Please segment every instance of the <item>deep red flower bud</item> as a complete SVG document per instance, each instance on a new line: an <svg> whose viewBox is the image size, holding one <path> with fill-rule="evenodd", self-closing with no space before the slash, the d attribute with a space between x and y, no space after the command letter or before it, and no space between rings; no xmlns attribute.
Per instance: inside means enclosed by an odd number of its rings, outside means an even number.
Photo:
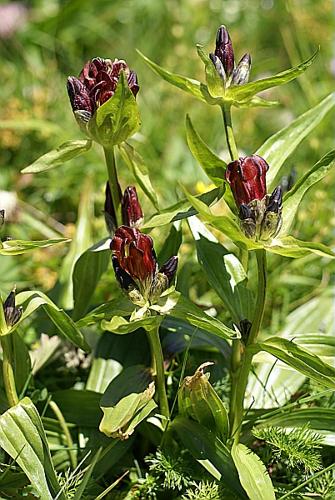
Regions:
<svg viewBox="0 0 335 500"><path fill-rule="evenodd" d="M234 69L234 54L232 42L229 35L228 31L223 24L218 30L217 34L216 41L215 55L219 58L223 65L227 78L231 75Z"/></svg>
<svg viewBox="0 0 335 500"><path fill-rule="evenodd" d="M122 216L123 224L130 227L139 227L143 219L143 214L141 206L138 199L136 188L133 186L128 186L125 191L122 198Z"/></svg>
<svg viewBox="0 0 335 500"><path fill-rule="evenodd" d="M103 104L114 95L120 75L121 70L125 71L127 78L128 85L135 97L139 89L136 73L129 68L125 61L116 59L112 62L110 59L94 58L86 63L79 76L79 78L71 77L68 78L67 88L73 111L84 111L93 115L97 108Z"/></svg>
<svg viewBox="0 0 335 500"><path fill-rule="evenodd" d="M238 208L242 205L247 205L254 200L262 200L266 194L266 173L269 167L264 159L257 155L252 155L252 156L238 159L228 164L226 172L226 179L230 185L233 194Z"/></svg>
<svg viewBox="0 0 335 500"><path fill-rule="evenodd" d="M111 243L111 248L113 255L117 260L119 267L130 276L132 280L142 288L152 281L157 271L157 262L155 253L153 247L153 242L152 238L136 229L125 226L121 226L116 231L113 239Z"/></svg>

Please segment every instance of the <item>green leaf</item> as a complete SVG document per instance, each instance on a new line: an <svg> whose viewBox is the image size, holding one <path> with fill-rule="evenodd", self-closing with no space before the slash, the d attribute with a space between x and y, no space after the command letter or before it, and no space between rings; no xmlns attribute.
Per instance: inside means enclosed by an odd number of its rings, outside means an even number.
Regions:
<svg viewBox="0 0 335 500"><path fill-rule="evenodd" d="M297 239L291 236L285 236L281 237L278 237L271 241L270 245L265 245L264 248L269 251L273 253L288 257L295 258L300 258L306 256L311 253L314 253L323 257L334 258L335 256L334 252L329 248L321 243L313 242L305 242Z"/></svg>
<svg viewBox="0 0 335 500"><path fill-rule="evenodd" d="M184 199L169 207L160 211L160 213L152 216L142 227L147 229L164 225L175 221L180 220L196 215L197 210L191 207L189 201ZM197 196L196 199L202 201L205 206L211 204L221 198L224 192L224 187L219 187L212 190Z"/></svg>
<svg viewBox="0 0 335 500"><path fill-rule="evenodd" d="M92 475L94 469L101 455L102 449L101 447L95 454L89 465L86 469L86 471L80 483L78 488L77 488L73 497L72 496L73 500L79 500L86 497L83 497L87 486Z"/></svg>
<svg viewBox="0 0 335 500"><path fill-rule="evenodd" d="M318 49L310 58L296 66L273 76L238 86L231 86L226 90L225 99L232 101L242 102L250 99L261 91L274 87L288 83L300 75L312 64L318 53Z"/></svg>
<svg viewBox="0 0 335 500"><path fill-rule="evenodd" d="M160 326L159 325L164 317L158 315L156 316L149 316L142 319L135 320L129 321L122 317L118 316L113 316L110 321L103 320L101 324L102 329L118 334L126 334L134 331L140 328L151 329L156 326Z"/></svg>
<svg viewBox="0 0 335 500"><path fill-rule="evenodd" d="M184 417L178 416L173 421L170 428L175 432L185 448L188 449L195 459L219 482L221 479L227 489L240 500L245 500L248 498L242 488L238 476L237 471L231 457L229 450L221 441L221 440L200 424Z"/></svg>
<svg viewBox="0 0 335 500"><path fill-rule="evenodd" d="M140 118L138 106L135 98L128 85L124 71L121 71L116 89L114 95L98 108L95 114L88 122L88 131L91 137L103 146L107 148L120 144L136 133L140 126Z"/></svg>
<svg viewBox="0 0 335 500"><path fill-rule="evenodd" d="M207 102L203 94L202 87L201 83L199 81L192 79L176 74L170 72L166 70L152 61L143 54L138 50L137 51L138 53L152 70L162 78L169 83L188 93L201 100Z"/></svg>
<svg viewBox="0 0 335 500"><path fill-rule="evenodd" d="M264 158L270 166L267 176L267 183L270 189L269 190L273 189L275 180L281 168L285 161L295 150L304 138L313 131L326 115L335 105L335 93L332 93L315 106L297 118L288 125L273 135L257 150L256 154Z"/></svg>
<svg viewBox="0 0 335 500"><path fill-rule="evenodd" d="M54 239L38 241L11 240L3 241L0 248L0 255L20 255L31 251L37 248L45 248L60 243L69 242L70 240L66 238L61 238L59 239Z"/></svg>
<svg viewBox="0 0 335 500"><path fill-rule="evenodd" d="M17 331L12 331L9 335L11 340L11 344L13 359L12 364L14 372L15 383L18 394L24 389L31 375L32 368L31 365L31 361L28 348L23 340Z"/></svg>
<svg viewBox="0 0 335 500"><path fill-rule="evenodd" d="M208 315L188 299L180 294L177 303L169 313L170 316L187 321L194 326L201 328L213 334L225 339L232 338L237 338L237 333L228 327L218 319Z"/></svg>
<svg viewBox="0 0 335 500"><path fill-rule="evenodd" d="M125 369L110 383L101 399L100 405L104 415L99 427L100 431L111 437L117 437L123 439L127 439L134 431L135 427L157 407L153 400L155 391L155 387L150 370L141 365L137 365Z"/></svg>
<svg viewBox="0 0 335 500"><path fill-rule="evenodd" d="M36 160L30 165L24 168L20 173L26 174L33 173L37 173L49 170L59 166L72 159L86 152L91 148L92 144L92 140L72 140L64 143L57 148L48 152Z"/></svg>
<svg viewBox="0 0 335 500"><path fill-rule="evenodd" d="M23 470L34 488L40 497L44 500L51 500L58 494L57 498L64 500L64 495L59 493L60 487L52 464L51 457L46 437L40 417L35 407L29 398L25 398L17 405L12 407L0 416L0 445Z"/></svg>
<svg viewBox="0 0 335 500"><path fill-rule="evenodd" d="M137 153L133 147L126 143L124 143L118 147L123 159L130 169L139 185L143 191L147 196L150 200L156 209L159 210L157 197L156 192L152 186L147 167L146 166L142 157Z"/></svg>
<svg viewBox="0 0 335 500"><path fill-rule="evenodd" d="M158 261L161 266L172 256L177 255L180 247L182 243L182 236L181 223L175 221L171 226L169 233L162 246L158 254Z"/></svg>
<svg viewBox="0 0 335 500"><path fill-rule="evenodd" d="M102 275L107 270L111 257L111 251L109 250L97 251L94 246L83 253L76 262L74 267L72 279L73 281L73 297L74 301L73 320L75 321L82 317L86 312L89 306L92 297Z"/></svg>
<svg viewBox="0 0 335 500"><path fill-rule="evenodd" d="M237 444L232 447L232 456L239 475L240 481L250 500L275 500L275 492L271 480L265 467L260 458L243 444Z"/></svg>
<svg viewBox="0 0 335 500"><path fill-rule="evenodd" d="M201 46L197 43L197 51L199 56L203 62L205 66L206 81L208 90L210 94L213 98L220 98L224 97L225 91L225 87L223 81L218 74L214 65L209 57L203 50Z"/></svg>
<svg viewBox="0 0 335 500"><path fill-rule="evenodd" d="M316 183L326 176L335 163L335 150L328 153L319 160L293 187L286 195L283 202L283 213L282 211L283 225L280 234L287 234L293 224L295 215L302 199L308 190Z"/></svg>
<svg viewBox="0 0 335 500"><path fill-rule="evenodd" d="M67 422L75 424L80 427L88 427L97 428L102 417L102 412L99 405L101 394L90 390L83 390L67 389L53 392L52 398L56 403L60 409L64 417Z"/></svg>
<svg viewBox="0 0 335 500"><path fill-rule="evenodd" d="M287 412L283 408L280 414L271 416L272 411L269 416L265 415L257 426L257 428L271 426L278 426L286 428L302 427L308 424L311 429L316 430L326 430L335 433L335 408L314 408L299 408L292 411L291 407Z"/></svg>
<svg viewBox="0 0 335 500"><path fill-rule="evenodd" d="M234 105L239 108L248 108L259 107L270 108L279 106L280 103L277 101L270 101L265 99L258 96L254 96L251 100L248 100L239 102L235 102Z"/></svg>
<svg viewBox="0 0 335 500"><path fill-rule="evenodd" d="M210 150L210 149L194 129L189 115L186 115L186 128L187 140L189 148L194 157L198 162L211 180L216 186L221 186L224 181L225 177L226 164L223 160Z"/></svg>
<svg viewBox="0 0 335 500"><path fill-rule="evenodd" d="M300 347L292 341L278 337L273 337L248 348L252 352L257 352L261 350L265 351L306 376L327 387L334 389L335 387L335 368L325 363L317 356L307 350Z"/></svg>
<svg viewBox="0 0 335 500"><path fill-rule="evenodd" d="M189 224L196 243L197 254L199 262L204 268L209 284L216 292L232 315L233 320L237 323L242 320L248 318L252 318L253 310L253 296L250 290L245 286L247 278L246 272L237 257L218 242L211 233L206 234L205 230L201 222L195 217L189 220Z"/></svg>
<svg viewBox="0 0 335 500"><path fill-rule="evenodd" d="M23 312L21 319L16 325L17 326L25 319L31 315L35 310L42 306L45 311L51 320L62 334L75 345L84 350L85 351L90 351L90 348L80 330L73 321L63 310L58 308L46 295L38 291L28 292L20 292L16 297L16 304L19 305L23 304L29 300L29 302Z"/></svg>
<svg viewBox="0 0 335 500"><path fill-rule="evenodd" d="M107 320L114 316L130 316L133 311L134 306L128 298L121 296L111 301L104 304L102 304L88 313L85 317L81 319L76 323L79 328L86 326L92 325L98 323L103 319Z"/></svg>

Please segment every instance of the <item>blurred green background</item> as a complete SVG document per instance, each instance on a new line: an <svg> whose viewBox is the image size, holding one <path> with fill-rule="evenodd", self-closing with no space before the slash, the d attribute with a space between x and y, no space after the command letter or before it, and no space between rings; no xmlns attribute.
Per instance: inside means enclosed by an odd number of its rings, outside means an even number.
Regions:
<svg viewBox="0 0 335 500"><path fill-rule="evenodd" d="M102 153L97 146L88 154L75 159L56 169L36 175L21 175L19 171L44 153L68 139L83 138L73 117L66 90L67 75L77 75L90 57L124 58L137 73L141 87L138 98L142 119L142 129L131 141L144 157L162 207L169 205L180 196L180 182L194 192L208 188L209 182L188 150L185 137L185 114L189 113L196 129L213 150L228 159L220 111L195 100L158 78L144 63L136 51L136 47L151 59L174 72L204 80L203 66L196 53L195 44L202 43L208 52L213 50L216 31L221 23L229 28L237 60L247 51L252 55L251 80L286 69L307 58L320 46L320 53L315 63L299 80L267 92L267 98L280 101L281 106L274 109L233 110L233 119L238 146L242 154L252 153L271 135L318 102L332 91L335 68L332 40L334 29L333 2L329 0L318 2L311 0L170 0L166 1L152 0L72 0L33 0L24 3L12 2L6 5L20 9L16 27L3 29L6 18L3 10L1 16L1 46L0 50L2 79L0 118L1 136L0 142L1 190L16 193L17 199L11 198L13 209L7 211L6 236L27 239L41 239L61 234L73 236L80 196L87 178L92 190L88 212L92 216L87 243L96 241L105 234L102 212L106 174ZM15 280L19 286L37 286L45 290L52 289L67 246L63 245L18 258L1 259L0 270L4 278L0 287L7 290ZM316 240L331 244L334 239L334 173L308 194L299 213L295 235L302 239ZM295 167L299 175L310 167L333 146L334 129L332 117L328 116L315 132L304 141L285 166L285 174ZM313 275L312 284L316 286L324 275L314 257L305 270ZM134 181L119 158L119 169L123 188ZM155 210L147 200L143 200L146 215ZM281 263L290 262L294 269L297 264L286 259L280 259ZM0 193L1 202L9 194ZM163 229L161 239L167 235Z"/></svg>

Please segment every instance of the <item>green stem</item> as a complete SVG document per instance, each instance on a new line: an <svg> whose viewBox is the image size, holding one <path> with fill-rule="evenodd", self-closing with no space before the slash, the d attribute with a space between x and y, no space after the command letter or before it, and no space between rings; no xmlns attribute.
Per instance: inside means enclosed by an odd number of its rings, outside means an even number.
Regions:
<svg viewBox="0 0 335 500"><path fill-rule="evenodd" d="M221 107L222 111L224 124L227 143L228 148L230 156L232 161L237 160L239 157L237 148L233 131L231 115L231 106L226 104Z"/></svg>
<svg viewBox="0 0 335 500"><path fill-rule="evenodd" d="M104 148L104 152L108 174L108 178L112 199L115 212L116 222L116 227L122 225L121 199L121 191L120 186L118 180L115 157L114 151L114 147L109 148Z"/></svg>
<svg viewBox="0 0 335 500"><path fill-rule="evenodd" d="M150 346L152 356L153 366L154 373L156 374L156 385L158 396L161 414L166 417L167 420L164 426L167 424L170 417L169 406L166 392L165 381L164 365L164 361L160 339L159 334L159 326L147 331L147 334Z"/></svg>
<svg viewBox="0 0 335 500"><path fill-rule="evenodd" d="M266 262L266 254L264 250L256 250L257 263L258 267L258 292L253 321L248 340L247 339L246 348L241 356L241 360L236 383L236 391L234 405L232 412L231 422L231 435L234 437L234 441L238 443L243 419L245 393L252 363L253 355L248 351L248 347L256 342L259 331L260 330L264 313L266 294L267 275Z"/></svg>
<svg viewBox="0 0 335 500"><path fill-rule="evenodd" d="M63 415L57 404L53 401L49 401L49 405L56 417L64 434L68 447L68 451L71 464L73 469L75 469L77 465L76 454L74 449L74 445L71 434L69 430Z"/></svg>
<svg viewBox="0 0 335 500"><path fill-rule="evenodd" d="M1 343L3 351L3 378L5 389L6 394L9 406L14 406L18 404L19 400L18 395L16 390L15 379L13 364L13 355L12 334L6 334L1 336Z"/></svg>

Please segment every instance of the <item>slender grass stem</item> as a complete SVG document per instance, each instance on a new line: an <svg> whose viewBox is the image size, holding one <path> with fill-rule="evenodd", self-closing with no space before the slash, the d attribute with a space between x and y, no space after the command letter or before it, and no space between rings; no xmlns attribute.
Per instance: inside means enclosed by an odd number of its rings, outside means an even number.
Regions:
<svg viewBox="0 0 335 500"><path fill-rule="evenodd" d="M74 449L74 445L71 434L69 430L63 415L57 404L54 401L50 400L49 405L56 417L64 434L68 447L68 451L71 464L72 468L75 469L77 465L76 453L75 453Z"/></svg>
<svg viewBox="0 0 335 500"><path fill-rule="evenodd" d="M108 180L110 188L113 204L115 212L116 222L116 227L122 225L121 200L121 191L118 179L117 173L115 156L114 151L114 147L109 148L104 148L104 152L108 174Z"/></svg>
<svg viewBox="0 0 335 500"><path fill-rule="evenodd" d="M15 377L13 365L13 353L12 334L8 333L10 334L1 335L1 343L3 351L3 378L5 390L9 406L16 406L19 402L19 398L17 393L15 381Z"/></svg>
<svg viewBox="0 0 335 500"><path fill-rule="evenodd" d="M158 395L160 410L162 415L166 417L167 420L164 426L167 424L170 417L169 406L166 391L165 380L164 365L164 361L160 339L159 334L159 326L147 331L147 334L151 350L153 365L153 369L156 376L156 386Z"/></svg>

